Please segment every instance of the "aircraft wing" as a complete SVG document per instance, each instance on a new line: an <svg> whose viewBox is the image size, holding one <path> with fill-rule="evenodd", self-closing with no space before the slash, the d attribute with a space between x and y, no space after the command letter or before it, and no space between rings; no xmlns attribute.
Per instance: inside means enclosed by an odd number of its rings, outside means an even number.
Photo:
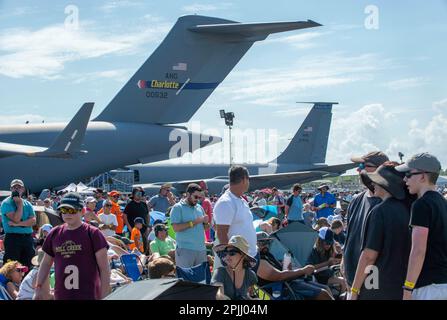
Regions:
<svg viewBox="0 0 447 320"><path fill-rule="evenodd" d="M87 152L80 149L83 141L94 103L85 103L64 129L58 136L50 147L42 147L18 144L6 143L0 142L0 158L21 155L32 157L70 158L73 158Z"/></svg>
<svg viewBox="0 0 447 320"><path fill-rule="evenodd" d="M276 186L276 187L283 188L282 186L287 186L291 185L295 183L304 183L319 179L328 173L325 171L302 171L300 172L294 172L271 174L267 174L250 176L250 189L253 190Z"/></svg>
<svg viewBox="0 0 447 320"><path fill-rule="evenodd" d="M275 186L279 187L296 183L304 183L319 179L320 179L329 173L325 171L304 171L300 172L293 172L273 174L250 175L250 190L261 189L267 187L271 187ZM158 188L165 183L171 183L176 190L180 192L184 192L190 183L197 183L204 180L207 184L209 189L217 190L221 190L223 186L229 182L227 176L219 176L208 179L202 179L165 182L160 182L144 185L145 184L139 185L146 189L153 188L158 186Z"/></svg>
<svg viewBox="0 0 447 320"><path fill-rule="evenodd" d="M341 164L339 165L332 165L326 166L321 168L322 171L325 171L329 174L326 176L337 176L346 173L346 171L356 168L359 165L355 163L350 162L352 163Z"/></svg>

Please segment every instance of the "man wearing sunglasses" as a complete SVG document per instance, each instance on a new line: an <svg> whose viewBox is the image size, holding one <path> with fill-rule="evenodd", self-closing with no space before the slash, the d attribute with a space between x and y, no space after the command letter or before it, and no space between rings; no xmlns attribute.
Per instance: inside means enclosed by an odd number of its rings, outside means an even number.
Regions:
<svg viewBox="0 0 447 320"><path fill-rule="evenodd" d="M144 222L143 227L141 231L143 238L144 251L147 252L149 248L147 240L150 231L147 227L149 224L150 218L148 206L144 198L145 193L142 187L135 187L132 191L131 200L126 206L123 213L123 217L124 223L127 227L129 234L135 226L134 222L136 218L142 218Z"/></svg>
<svg viewBox="0 0 447 320"><path fill-rule="evenodd" d="M22 180L14 179L11 183L11 196L7 198L2 202L1 207L2 221L5 234L4 245L5 253L3 259L3 263L5 263L9 260L18 261L30 268L32 267L31 261L35 253L34 243L32 235L33 231L32 226L36 224L36 216L31 203L21 197L25 194L25 186Z"/></svg>
<svg viewBox="0 0 447 320"><path fill-rule="evenodd" d="M354 197L347 209L347 222L346 237L343 258L341 265L341 270L347 283L349 293L354 280L357 267L362 249L361 246L363 237L365 221L371 211L377 204L381 202L381 198L375 197L371 189L367 189ZM361 172L373 173L380 165L390 160L382 151L374 151L359 157L352 157L351 161L358 164L358 170L362 183L367 187L372 181L363 180Z"/></svg>
<svg viewBox="0 0 447 320"><path fill-rule="evenodd" d="M187 268L195 266L207 261L207 256L205 242L205 233L204 224L209 223L208 218L203 209L198 203L200 199L204 196L202 190L198 184L189 184L186 191L187 198L174 205L171 211L171 221L173 228L176 233L176 248L175 257L176 265L183 268Z"/></svg>
<svg viewBox="0 0 447 320"><path fill-rule="evenodd" d="M412 246L408 264L406 280L403 286L403 300L413 299L418 300L447 300L447 201L436 190L436 184L441 168L439 160L433 155L426 153L419 153L410 158L405 164L396 167L397 171L405 172L405 181L410 194L417 195L417 200L412 204L411 211L410 226L412 230Z"/></svg>
<svg viewBox="0 0 447 320"><path fill-rule="evenodd" d="M54 295L56 300L91 300L104 298L110 291L110 271L107 254L108 246L106 239L99 229L82 222L82 214L83 202L81 196L76 193L69 193L62 198L58 211L65 223L53 229L47 236L42 248L45 254L38 273L35 291L35 300L44 299L48 294L42 286L48 277L54 261L55 277L55 290Z"/></svg>
<svg viewBox="0 0 447 320"><path fill-rule="evenodd" d="M173 195L171 191L171 184L164 184L160 189L159 194L154 196L150 199L148 203L149 209L152 209L159 212L166 213L169 207L174 205L175 204L175 200Z"/></svg>

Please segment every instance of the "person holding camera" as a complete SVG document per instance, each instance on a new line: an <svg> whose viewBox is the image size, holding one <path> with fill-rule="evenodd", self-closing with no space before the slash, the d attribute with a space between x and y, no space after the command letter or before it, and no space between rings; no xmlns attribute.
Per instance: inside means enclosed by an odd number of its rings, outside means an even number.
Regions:
<svg viewBox="0 0 447 320"><path fill-rule="evenodd" d="M2 203L1 208L1 212L4 231L5 232L4 245L5 253L3 259L4 265L9 261L19 261L30 269L32 265L31 261L35 254L34 241L32 235L33 231L32 226L36 225L36 215L30 202L22 198L25 193L25 186L22 180L14 179L11 183L11 196L5 199Z"/></svg>

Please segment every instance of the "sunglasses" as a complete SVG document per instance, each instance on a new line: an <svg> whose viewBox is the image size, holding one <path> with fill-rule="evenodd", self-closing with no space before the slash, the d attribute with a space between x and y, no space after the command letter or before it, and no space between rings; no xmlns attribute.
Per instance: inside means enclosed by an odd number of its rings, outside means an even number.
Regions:
<svg viewBox="0 0 447 320"><path fill-rule="evenodd" d="M224 257L228 255L232 257L233 256L238 255L236 254L240 254L242 253L238 250L225 250L222 252L222 256Z"/></svg>
<svg viewBox="0 0 447 320"><path fill-rule="evenodd" d="M405 172L405 176L406 178L410 178L414 175L418 175L423 174L428 172L423 171L421 172L411 172L407 171L409 172Z"/></svg>
<svg viewBox="0 0 447 320"><path fill-rule="evenodd" d="M16 271L20 273L24 273L28 272L28 267L24 266L20 266L22 267L18 267L17 266Z"/></svg>
<svg viewBox="0 0 447 320"><path fill-rule="evenodd" d="M75 215L76 214L79 212L77 209L65 207L63 207L59 209L59 212L63 214Z"/></svg>
<svg viewBox="0 0 447 320"><path fill-rule="evenodd" d="M377 166L373 165L371 165L363 163L359 163L358 168L358 169L363 170L368 167L369 168L377 168Z"/></svg>

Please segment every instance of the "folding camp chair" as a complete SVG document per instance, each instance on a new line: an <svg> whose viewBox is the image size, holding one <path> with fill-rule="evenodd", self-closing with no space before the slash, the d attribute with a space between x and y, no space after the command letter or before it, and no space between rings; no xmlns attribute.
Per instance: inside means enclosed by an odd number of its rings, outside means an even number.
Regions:
<svg viewBox="0 0 447 320"><path fill-rule="evenodd" d="M148 278L148 271L146 267L145 267L137 255L133 254L125 254L120 257L121 262L124 269L127 275L134 281L136 281L141 280L145 278ZM139 262L143 268L143 272L140 272L138 265Z"/></svg>
<svg viewBox="0 0 447 320"><path fill-rule="evenodd" d="M211 280L211 275L210 268L208 262L203 262L202 264L189 268L176 267L176 269L177 277L189 281L199 283L210 284Z"/></svg>
<svg viewBox="0 0 447 320"><path fill-rule="evenodd" d="M287 281L282 281L284 282L276 282L265 285L260 288L271 296L271 300L301 300L301 298L297 296L293 290L293 289ZM274 296L274 292L280 292L280 295L277 297Z"/></svg>
<svg viewBox="0 0 447 320"><path fill-rule="evenodd" d="M13 300L12 298L7 291L6 288L1 285L0 286L0 300Z"/></svg>
<svg viewBox="0 0 447 320"><path fill-rule="evenodd" d="M268 292L261 288L256 285L252 288L254 289L253 295L254 293L254 297L252 298L256 298L260 300L273 300L273 299Z"/></svg>

